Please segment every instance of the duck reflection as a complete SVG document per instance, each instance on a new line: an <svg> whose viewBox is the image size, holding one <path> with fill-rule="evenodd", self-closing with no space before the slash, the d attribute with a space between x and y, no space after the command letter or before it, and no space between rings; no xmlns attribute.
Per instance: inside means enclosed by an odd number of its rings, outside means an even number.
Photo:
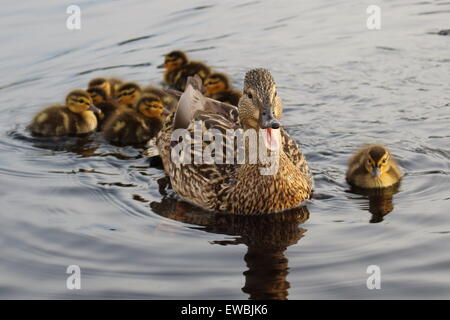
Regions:
<svg viewBox="0 0 450 320"><path fill-rule="evenodd" d="M357 194L363 196L358 198L350 197L348 198L359 199L369 199L369 207L365 203L362 207L363 210L368 210L372 215L369 223L378 223L383 221L385 216L393 211L394 207L393 202L393 196L399 191L400 185L399 183L391 187L380 189L363 189L352 187L349 192Z"/></svg>
<svg viewBox="0 0 450 320"><path fill-rule="evenodd" d="M244 257L248 270L244 272L245 284L242 291L248 294L250 299L287 299L290 285L287 280L288 270L288 260L285 255L286 248L297 243L306 231L298 226L309 218L309 213L306 207L297 208L277 214L250 216L210 213L202 210L185 202L166 197L159 202L153 202L149 205L155 213L168 218L186 223L197 225L199 229L212 233L223 234L238 237L232 240L219 240L212 243L222 245L232 245L245 244L248 249Z"/></svg>

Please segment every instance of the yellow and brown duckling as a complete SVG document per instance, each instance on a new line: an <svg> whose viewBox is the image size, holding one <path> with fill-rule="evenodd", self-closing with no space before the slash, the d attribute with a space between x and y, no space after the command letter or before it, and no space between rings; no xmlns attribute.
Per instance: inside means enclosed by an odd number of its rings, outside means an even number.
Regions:
<svg viewBox="0 0 450 320"><path fill-rule="evenodd" d="M45 136L60 136L86 134L96 130L98 122L94 112L102 112L94 106L91 96L86 91L80 90L74 90L67 95L65 105L58 105L50 106L37 113L30 124L29 129L35 134Z"/></svg>
<svg viewBox="0 0 450 320"><path fill-rule="evenodd" d="M115 78L93 78L88 84L88 89L95 88L99 88L103 89L107 96L107 98L113 98L115 95L118 89L123 82L119 79Z"/></svg>
<svg viewBox="0 0 450 320"><path fill-rule="evenodd" d="M362 148L355 153L350 160L348 169L346 175L347 182L352 186L365 189L382 188L393 186L399 182L401 178L401 172L397 163L387 148L380 144L371 144Z"/></svg>
<svg viewBox="0 0 450 320"><path fill-rule="evenodd" d="M243 95L238 91L233 89L229 79L226 75L222 73L214 72L207 77L204 82L204 86L205 96L223 102L237 106L240 98Z"/></svg>
<svg viewBox="0 0 450 320"><path fill-rule="evenodd" d="M142 90L140 86L138 84L131 82L127 82L123 84L117 89L117 91L115 97L120 106L130 108L128 109L133 109L135 105L140 98L142 94Z"/></svg>
<svg viewBox="0 0 450 320"><path fill-rule="evenodd" d="M119 145L139 145L144 144L154 137L161 129L165 112L165 109L160 99L156 95L144 94L136 104L135 109L126 110L118 114L105 124L103 132L106 139L112 143Z"/></svg>
<svg viewBox="0 0 450 320"><path fill-rule="evenodd" d="M174 191L183 199L207 210L237 214L254 214L273 213L297 207L312 194L312 177L307 162L298 145L281 126L282 106L281 98L277 94L275 82L269 71L265 69L253 69L246 73L243 94L237 107L204 97L201 92L201 80L197 77L189 78L186 90L180 98L177 111L169 116L157 137L156 143L165 171L169 177ZM238 144L232 143L230 154L234 157L232 163L228 161L198 163L190 161L179 161L171 155L175 148L180 150L179 142L173 140L174 130L183 129L193 138L197 121L202 121L200 128L203 134L212 129L216 132L213 141L222 141L223 146L228 148L227 134L228 130L254 130L260 134L258 148L277 150L272 165L275 164L274 170L267 170L271 165L263 160L240 162ZM211 150L211 144L203 138L200 152ZM187 155L184 159L192 159L192 153Z"/></svg>
<svg viewBox="0 0 450 320"><path fill-rule="evenodd" d="M210 68L201 62L195 61L189 61L187 55L181 51L177 50L169 53L165 56L165 62L157 68L165 68L164 78L164 82L169 86L180 91L184 91L186 84L187 78L190 76L199 75L203 82L210 73Z"/></svg>
<svg viewBox="0 0 450 320"><path fill-rule="evenodd" d="M98 131L102 130L105 123L113 117L124 108L119 107L115 100L108 98L107 94L103 88L99 87L92 87L87 90L91 97L94 105L102 111L101 113L97 114L98 122Z"/></svg>
<svg viewBox="0 0 450 320"><path fill-rule="evenodd" d="M170 94L162 89L151 85L148 86L144 87L142 91L144 95L145 94L149 94L158 96L167 110L171 112L175 111L180 97Z"/></svg>

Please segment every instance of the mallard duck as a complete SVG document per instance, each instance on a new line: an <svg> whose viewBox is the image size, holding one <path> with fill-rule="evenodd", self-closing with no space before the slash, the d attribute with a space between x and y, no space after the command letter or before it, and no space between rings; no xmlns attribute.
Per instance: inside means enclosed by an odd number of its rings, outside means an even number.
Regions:
<svg viewBox="0 0 450 320"><path fill-rule="evenodd" d="M143 91L144 94L152 94L158 96L161 100L163 104L168 110L169 111L175 111L178 103L179 97L168 93L162 89L151 85L144 87L142 91Z"/></svg>
<svg viewBox="0 0 450 320"><path fill-rule="evenodd" d="M214 72L207 77L204 82L204 86L205 96L223 102L233 105L237 106L240 98L242 95L239 91L232 89L232 87L229 79L226 75L222 73Z"/></svg>
<svg viewBox="0 0 450 320"><path fill-rule="evenodd" d="M107 96L107 98L111 98L114 97L117 90L123 82L119 79L115 78L93 78L88 84L88 89L94 88L97 87L102 88L105 92Z"/></svg>
<svg viewBox="0 0 450 320"><path fill-rule="evenodd" d="M395 160L386 147L380 144L372 144L364 147L357 151L352 157L349 162L349 166L346 175L347 182L353 186L365 189L390 187L398 183L401 177L401 172Z"/></svg>
<svg viewBox="0 0 450 320"><path fill-rule="evenodd" d="M123 109L112 99L108 98L106 92L100 87L92 87L87 90L91 97L94 105L102 111L100 114L97 114L98 122L98 129L100 132L103 128L104 124L119 112Z"/></svg>
<svg viewBox="0 0 450 320"><path fill-rule="evenodd" d="M127 108L133 109L135 104L140 98L142 94L142 90L138 84L132 82L128 82L123 84L117 89L115 97L120 105L124 107L129 107Z"/></svg>
<svg viewBox="0 0 450 320"><path fill-rule="evenodd" d="M238 107L223 103L204 97L201 92L201 81L200 77L189 78L186 89L180 99L177 110L168 117L156 140L156 145L174 191L183 199L207 210L240 214L256 214L277 212L296 207L312 195L312 178L306 161L299 147L281 126L282 102L276 91L276 85L270 72L265 69L254 69L247 72L245 76L243 95L239 101ZM212 164L195 162L195 157L200 156L209 149L211 152L211 144L205 139L199 143L200 150L194 148L194 162L191 154L184 158L187 162L172 158L172 153L176 154L180 149L190 145L189 139L201 133L205 137L210 137L210 128L215 130L214 142L222 141L214 151L219 154L221 149L227 149L227 161L216 161ZM264 162L261 158L256 161L249 161L255 154L248 150L242 155L242 146L232 142L236 138L227 139L229 129L233 132L245 130L245 134L255 132L260 135L256 144L260 147L256 154L265 153L275 156L272 163ZM228 159L228 150L233 157L231 163ZM182 133L180 140L172 135ZM268 169L275 163L275 170ZM251 147L249 142L245 145Z"/></svg>
<svg viewBox="0 0 450 320"><path fill-rule="evenodd" d="M65 105L58 105L50 106L37 113L34 117L31 124L29 125L29 129L35 134L45 136L60 136L84 134L89 133L96 130L97 126L97 119L93 111L98 112L102 112L92 104L93 102L90 96L86 91L80 90L74 90L67 95Z"/></svg>
<svg viewBox="0 0 450 320"><path fill-rule="evenodd" d="M190 76L199 75L202 80L206 79L206 78L210 73L210 68L201 62L193 61L189 61L187 55L181 51L177 50L169 53L165 56L165 62L157 68L165 68L164 78L164 82L175 89L179 90L184 91L186 83L187 78Z"/></svg>
<svg viewBox="0 0 450 320"><path fill-rule="evenodd" d="M146 143L149 140L156 136L162 126L162 120L164 112L164 107L158 96L147 94L141 97L137 103L134 110L127 110L118 114L105 124L103 132L106 140L119 145L138 145Z"/></svg>

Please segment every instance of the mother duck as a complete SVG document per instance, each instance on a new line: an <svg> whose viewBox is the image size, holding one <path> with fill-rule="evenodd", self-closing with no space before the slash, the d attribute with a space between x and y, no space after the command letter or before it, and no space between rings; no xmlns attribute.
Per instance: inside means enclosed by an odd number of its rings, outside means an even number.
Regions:
<svg viewBox="0 0 450 320"><path fill-rule="evenodd" d="M312 179L308 165L299 147L281 126L282 105L273 77L267 69L254 69L247 72L245 76L243 92L237 107L204 97L201 92L201 80L197 77L189 79L185 90L181 97L176 111L168 117L156 140L156 144L162 159L164 168L176 193L184 200L211 211L239 214L254 214L273 213L296 207L312 195ZM272 164L258 156L256 161L250 161L253 155L248 149L252 148L250 138L243 144L234 143L237 138L227 139L227 133L240 131L246 133L252 129L256 132L257 155L262 154L261 149L276 160L276 170L267 170ZM211 143L219 144L214 151L216 156L230 151L233 156L232 161L195 161L196 155L203 154L207 149L211 150ZM174 157L180 149L180 143L192 147L193 152L187 157L188 161L179 161L180 158ZM199 132L204 136L202 140L195 140ZM184 138L180 138L179 131L184 132ZM215 132L212 140L210 132ZM244 160L241 152L244 148Z"/></svg>

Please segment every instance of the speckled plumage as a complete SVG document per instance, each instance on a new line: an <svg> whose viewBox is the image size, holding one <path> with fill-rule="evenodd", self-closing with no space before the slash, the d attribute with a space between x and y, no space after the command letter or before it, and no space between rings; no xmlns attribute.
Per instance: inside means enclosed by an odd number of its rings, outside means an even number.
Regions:
<svg viewBox="0 0 450 320"><path fill-rule="evenodd" d="M265 166L261 163L229 164L175 164L171 158L171 150L174 145L171 141L171 134L173 130L175 114L171 114L157 138L156 143L163 161L164 169L170 178L172 186L176 193L184 199L208 210L241 214L256 214L277 212L298 206L306 199L310 197L312 190L312 178L306 161L298 146L292 138L281 128L281 139L282 147L280 151L278 171L272 175L261 175L260 168ZM227 129L242 129L256 123L251 118L257 108L251 101L245 101L245 97L240 100L238 107L211 100L206 100L203 110L197 110L191 120L202 120L202 132L212 128L219 130L224 135ZM256 99L269 100L278 105L278 112L281 112L281 101L278 97L274 98L275 84L269 72L263 69L256 69L248 72L245 79L244 89L253 90ZM193 138L194 132L194 122L191 121L187 129ZM202 141L202 150L210 144L206 141ZM225 135L222 141L227 141Z"/></svg>

